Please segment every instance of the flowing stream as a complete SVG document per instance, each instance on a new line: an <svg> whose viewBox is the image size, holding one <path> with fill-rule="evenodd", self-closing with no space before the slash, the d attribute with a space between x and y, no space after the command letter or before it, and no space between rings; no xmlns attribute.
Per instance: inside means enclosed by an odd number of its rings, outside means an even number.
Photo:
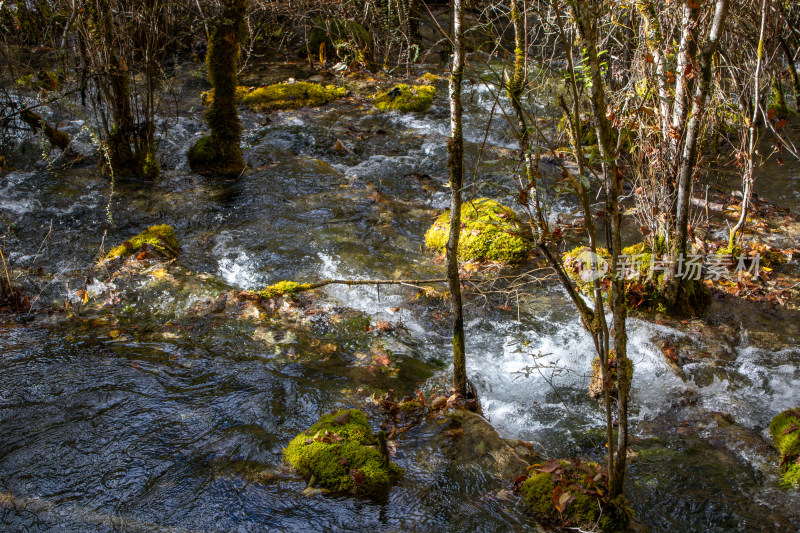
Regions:
<svg viewBox="0 0 800 533"><path fill-rule="evenodd" d="M469 464L445 469L439 452L418 434L399 439L396 460L408 473L385 502L338 496L302 496L304 483L287 472L280 453L289 440L330 409L363 404L358 388L412 392L434 373L446 371L450 339L444 303L414 300L415 289L329 286L324 291L325 305L364 311L372 321L403 325L392 351L405 361L396 374L369 374L341 363L287 358L294 341L284 339L268 349L251 341L252 331L202 320L191 335L144 335L188 302L141 296L129 312L130 332L113 338L91 327L36 313L30 323L0 322L0 525L13 531L522 531L532 526L519 504L487 493L485 474ZM42 302L65 299L89 282L84 275L100 252L153 224L172 223L182 243L181 265L239 289L254 289L282 279L441 277L444 269L423 246L423 234L448 200L446 159L447 101L441 90L432 109L420 115L379 114L356 102L263 116L243 111L248 172L237 181L218 181L193 174L185 167L185 151L203 128L197 88L187 81L184 90L186 112L179 119L165 120L161 151L164 176L151 188L117 182L109 205L109 182L92 167L56 172L44 163L0 177L0 219L12 229L3 249L14 268L44 269L47 281L36 289ZM774 457L764 439L771 416L800 402L800 324L717 301L706 326L697 321L658 323L638 317L629 318L630 354L635 364L632 426L634 458L629 469L628 495L640 521L654 531L788 531L800 529L798 496L778 488ZM602 456L603 420L599 405L586 394L593 348L564 292L545 282L510 295L488 294L467 299L468 373L478 388L486 415L503 437L529 440L546 457ZM469 197L491 196L512 205L513 138L487 89L467 85L466 129ZM661 355L663 341L679 347L684 362L678 370ZM82 120L64 125L88 153L90 141ZM329 325L338 347L348 352L349 333ZM558 198L552 216L567 216L576 206ZM729 414L736 423L728 426L719 413ZM331 149L339 139L346 151ZM796 189L797 174L786 177Z"/></svg>

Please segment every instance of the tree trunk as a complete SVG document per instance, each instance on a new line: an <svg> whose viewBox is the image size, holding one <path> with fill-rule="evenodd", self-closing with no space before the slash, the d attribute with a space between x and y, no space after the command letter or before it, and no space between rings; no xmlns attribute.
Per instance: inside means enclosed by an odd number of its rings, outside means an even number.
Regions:
<svg viewBox="0 0 800 533"><path fill-rule="evenodd" d="M754 170L754 160L757 131L756 127L759 115L760 104L760 79L762 62L764 58L764 45L766 21L766 0L762 0L762 11L759 40L757 51L757 60L754 74L753 103L753 111L748 130L748 148L743 179L743 190L742 207L740 217L735 226L731 229L729 239L729 251L733 254L734 247L737 243L737 232L743 234L752 194L752 189Z"/></svg>
<svg viewBox="0 0 800 533"><path fill-rule="evenodd" d="M239 119L235 94L237 83L240 44L246 36L247 29L245 23L247 0L226 0L222 14L217 19L209 37L206 59L209 80L214 90L214 99L205 117L210 130L210 134L198 140L187 154L191 168L195 171L224 176L239 176L246 166L240 149L241 123Z"/></svg>
<svg viewBox="0 0 800 533"><path fill-rule="evenodd" d="M711 80L713 56L717 49L720 37L723 32L728 12L729 0L717 0L711 29L707 40L704 44L700 59L701 63L701 78L695 89L691 117L687 126L686 137L681 160L677 206L676 228L677 242L674 250L678 256L686 254L688 242L688 225L690 201L692 194L692 181L696 162L698 141L700 134L700 125L704 114L706 102Z"/></svg>
<svg viewBox="0 0 800 533"><path fill-rule="evenodd" d="M458 247L461 228L461 213L463 174L463 137L461 92L464 64L463 19L464 9L463 0L454 0L453 9L453 63L449 86L450 110L450 137L448 141L448 162L451 196L450 229L448 241L446 245L447 274L453 318L453 363L454 367L453 386L455 393L467 397L467 389L464 326L460 279L458 263Z"/></svg>
<svg viewBox="0 0 800 533"><path fill-rule="evenodd" d="M788 65L789 72L792 83L795 99L795 111L800 113L800 77L797 69L795 66L795 61L787 44L784 39L780 38L780 44L786 58Z"/></svg>
<svg viewBox="0 0 800 533"><path fill-rule="evenodd" d="M610 234L611 273L617 271L618 257L621 251L621 220L618 202L621 189L621 175L616 162L617 158L613 128L609 119L597 45L596 20L586 0L576 0L571 6L578 35L587 54L591 76L590 101L594 117L600 155L604 163L606 202L606 213ZM628 431L628 398L632 373L632 363L627 356L626 316L627 310L624 281L615 276L611 284L611 308L613 316L613 345L618 367L617 402L618 434L616 455L614 449L613 442L609 441L609 463L613 466L609 470L609 495L612 500L622 494L626 462Z"/></svg>

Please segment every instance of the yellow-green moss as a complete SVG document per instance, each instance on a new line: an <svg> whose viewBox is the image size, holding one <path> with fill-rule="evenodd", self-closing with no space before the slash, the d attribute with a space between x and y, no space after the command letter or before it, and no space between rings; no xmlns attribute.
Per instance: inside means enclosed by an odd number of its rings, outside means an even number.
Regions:
<svg viewBox="0 0 800 533"><path fill-rule="evenodd" d="M519 487L528 512L543 524L558 527L568 519L576 526L586 530L594 530L597 526L603 533L619 533L626 531L631 518L632 512L622 499L604 504L601 510L599 495L593 481L594 474L587 473L599 468L595 463L584 463L580 469L570 467L570 462L562 460L558 473L561 478L558 482L564 492L569 492L574 499L567 506L561 514L553 503L553 494L558 486L551 473L539 472L535 464L531 469L531 476ZM577 485L591 493L597 492L597 498L577 491Z"/></svg>
<svg viewBox="0 0 800 533"><path fill-rule="evenodd" d="M250 93L250 87L244 86L237 86L235 89L234 95L236 103L241 103L246 95ZM208 91L202 92L201 95L201 100L204 106L208 106L212 105L214 101L214 90L213 88Z"/></svg>
<svg viewBox="0 0 800 533"><path fill-rule="evenodd" d="M285 294L291 295L303 291L311 289L311 284L307 283L302 284L291 281L281 281L269 286L262 290L256 293L263 298L271 298L278 295Z"/></svg>
<svg viewBox="0 0 800 533"><path fill-rule="evenodd" d="M800 489L800 407L795 409L782 412L772 419L769 429L774 444L781 456L782 482L784 486Z"/></svg>
<svg viewBox="0 0 800 533"><path fill-rule="evenodd" d="M374 96L374 104L376 108L382 111L393 110L397 110L405 112L421 112L426 110L431 104L437 90L431 85L422 85L410 86L406 84L399 84L387 91L381 92Z"/></svg>
<svg viewBox="0 0 800 533"><path fill-rule="evenodd" d="M566 272L570 278L575 284L580 292L587 295L591 295L593 290L593 280L591 274L594 266L590 264L591 258L591 249L587 246L577 246L571 250L562 254L562 259ZM596 268L600 271L607 267L610 271L610 255L607 249L603 248L597 248L597 259L598 264ZM611 275L607 272L603 279L607 279Z"/></svg>
<svg viewBox="0 0 800 533"><path fill-rule="evenodd" d="M286 109L298 109L304 107L317 107L333 101L347 94L347 89L331 85L323 85L315 83L303 82L285 83L270 85L256 89L243 97L243 103L252 109L261 112Z"/></svg>
<svg viewBox="0 0 800 533"><path fill-rule="evenodd" d="M242 158L240 147L235 141L221 142L212 134L200 138L187 152L187 157L191 167L194 171L205 174L211 174L223 176L239 176L244 170L246 166Z"/></svg>
<svg viewBox="0 0 800 533"><path fill-rule="evenodd" d="M646 311L655 311L673 315L689 315L701 312L710 304L710 293L702 281L693 279L679 279L675 301L670 299L662 270L652 270L653 258L653 251L647 243L642 242L622 249L622 255L630 258L624 268L626 296L629 307ZM568 275L583 294L592 295L594 288L592 273L588 266L590 248L586 246L579 246L563 254L562 258ZM607 270L600 280L606 297L610 288L608 281L612 279L611 260L608 250L604 248L597 248L597 254L606 264L598 268Z"/></svg>
<svg viewBox="0 0 800 533"><path fill-rule="evenodd" d="M462 204L462 227L459 239L458 258L463 261L474 261L489 260L509 264L520 263L526 259L532 247L531 239L513 210L491 199L482 198ZM445 210L426 233L425 242L428 247L444 252L450 231L449 210Z"/></svg>
<svg viewBox="0 0 800 533"><path fill-rule="evenodd" d="M324 416L308 430L297 435L284 450L284 457L300 474L309 479L313 477L315 486L338 492L348 492L356 494L376 497L386 495L391 487L403 474L403 469L383 457L364 413L356 409L345 409Z"/></svg>
<svg viewBox="0 0 800 533"><path fill-rule="evenodd" d="M148 245L157 250L166 257L173 257L180 251L180 246L174 230L172 226L164 224L151 226L136 236L111 249L103 258L107 260L130 255Z"/></svg>
<svg viewBox="0 0 800 533"><path fill-rule="evenodd" d="M443 79L443 77L429 72L426 72L416 80L421 84L426 85L433 85L437 82Z"/></svg>

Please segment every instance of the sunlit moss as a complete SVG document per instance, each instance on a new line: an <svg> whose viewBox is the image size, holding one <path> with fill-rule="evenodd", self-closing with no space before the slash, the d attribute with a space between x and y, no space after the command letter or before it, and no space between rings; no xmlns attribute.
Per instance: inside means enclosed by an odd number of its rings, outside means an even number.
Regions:
<svg viewBox="0 0 800 533"><path fill-rule="evenodd" d="M674 302L664 279L664 271L653 268L655 264L653 251L647 243L642 242L622 249L621 256L626 258L624 265L621 260L618 266L625 280L626 296L628 304L631 308L647 311L655 311L673 315L689 315L701 312L710 304L710 293L703 282L697 279L679 279ZM609 282L614 274L609 251L604 248L597 248L597 266L593 268L590 263L592 259L590 247L580 245L561 255L567 274L581 293L590 296L594 293L594 278L600 275L601 288L606 298L610 290Z"/></svg>
<svg viewBox="0 0 800 533"><path fill-rule="evenodd" d="M243 97L243 103L253 110L262 112L275 110L294 109L305 107L317 107L333 101L347 94L347 89L331 85L324 86L316 83L302 82L294 83L281 83L258 88Z"/></svg>
<svg viewBox="0 0 800 533"><path fill-rule="evenodd" d="M800 489L800 442L800 407L792 410L787 410L775 416L772 420L769 429L774 444L781 456L782 470L782 484L787 487L792 487L796 489Z"/></svg>
<svg viewBox="0 0 800 533"><path fill-rule="evenodd" d="M405 112L422 112L429 108L437 91L433 85L422 85L410 86L406 84L398 84L388 91L382 92L374 96L374 104L376 108L382 111L393 110L397 110Z"/></svg>
<svg viewBox="0 0 800 533"><path fill-rule="evenodd" d="M462 204L462 227L459 239L458 258L463 261L476 261L487 260L510 264L520 263L526 259L532 247L531 239L513 210L491 199L481 198ZM446 209L426 233L425 242L428 247L444 252L450 229L450 211Z"/></svg>
<svg viewBox="0 0 800 533"><path fill-rule="evenodd" d="M250 87L244 86L237 86L234 93L234 96L237 103L241 103L246 95L250 92ZM215 92L213 88L211 90L205 91L201 93L201 100L204 106L208 106L212 105L214 101L214 96Z"/></svg>
<svg viewBox="0 0 800 533"><path fill-rule="evenodd" d="M311 288L311 284L307 283L302 284L291 281L280 281L257 292L257 294L263 298L271 298L283 294L287 294L291 295Z"/></svg>
<svg viewBox="0 0 800 533"><path fill-rule="evenodd" d="M136 236L111 249L104 257L104 259L112 259L133 254L144 247L148 245L157 250L166 257L173 257L180 251L180 245L174 230L169 224L151 226Z"/></svg>
<svg viewBox="0 0 800 533"><path fill-rule="evenodd" d="M620 533L627 530L632 513L622 499L612 502L604 503L602 509L599 499L584 493L580 489L590 493L596 491L592 477L583 470L572 470L568 468L559 471L560 478L558 482L573 498L561 514L553 503L553 495L557 485L551 473L539 472L532 466L532 475L521 485L520 492L529 513L545 525L558 526L567 520L584 530L593 530L597 528L604 533ZM585 470L591 470L597 467L595 463L584 463ZM567 466L568 461L561 461L562 465Z"/></svg>
<svg viewBox="0 0 800 533"><path fill-rule="evenodd" d="M392 485L402 476L403 470L383 456L379 450L377 439L373 435L365 414L357 409L345 409L324 416L308 430L297 435L284 450L284 458L305 477L314 480L315 486L338 492L347 492L376 497L387 494Z"/></svg>
<svg viewBox="0 0 800 533"><path fill-rule="evenodd" d="M420 76L417 81L421 84L426 85L433 85L439 81L444 79L443 77L429 72L427 72Z"/></svg>

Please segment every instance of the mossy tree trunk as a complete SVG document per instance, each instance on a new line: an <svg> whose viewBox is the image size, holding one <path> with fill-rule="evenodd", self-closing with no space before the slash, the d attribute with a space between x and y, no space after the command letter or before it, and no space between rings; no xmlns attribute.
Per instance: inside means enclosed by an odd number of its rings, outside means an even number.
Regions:
<svg viewBox="0 0 800 533"><path fill-rule="evenodd" d="M464 327L461 287L458 263L458 247L461 228L461 213L463 174L463 139L461 89L463 76L464 62L463 21L464 9L463 0L454 0L453 7L453 62L449 86L450 112L450 137L448 141L448 164L451 194L450 227L449 236L446 246L447 275L453 318L453 362L454 366L453 385L456 394L467 397L467 384Z"/></svg>
<svg viewBox="0 0 800 533"><path fill-rule="evenodd" d="M247 0L226 0L222 12L214 21L208 40L208 46L206 58L208 78L214 89L214 99L206 114L206 121L210 130L209 135L203 137L190 149L188 156L191 167L195 171L224 176L238 176L244 171L245 165L240 148L241 124L239 119L235 94L239 61L240 45L247 35L245 20L247 8Z"/></svg>

